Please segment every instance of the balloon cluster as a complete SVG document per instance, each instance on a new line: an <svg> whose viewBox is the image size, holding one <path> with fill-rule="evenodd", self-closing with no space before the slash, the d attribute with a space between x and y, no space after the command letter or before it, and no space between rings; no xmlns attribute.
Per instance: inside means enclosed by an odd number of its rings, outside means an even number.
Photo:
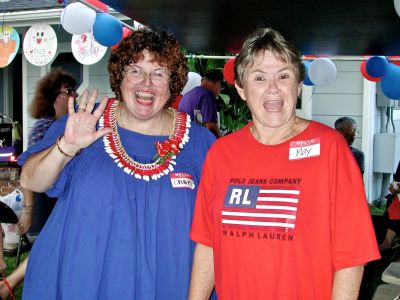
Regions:
<svg viewBox="0 0 400 300"><path fill-rule="evenodd" d="M73 2L65 7L61 15L61 23L63 27L68 33L78 35L85 33L93 29L93 35L96 41L103 46L110 47L117 45L123 37L124 33L122 23L116 18L108 13L108 6L97 0L85 0L90 4L96 7L103 12L99 13L80 2ZM125 37L127 34L125 30Z"/></svg>
<svg viewBox="0 0 400 300"><path fill-rule="evenodd" d="M310 60L306 60L303 62L305 66L306 72L306 76L303 82L304 85L311 86L328 86L332 84L336 80L337 74L337 69L335 64L328 58L321 57L323 58L317 58L311 61Z"/></svg>
<svg viewBox="0 0 400 300"><path fill-rule="evenodd" d="M399 62L391 62L384 56L371 56L366 61L362 61L360 65L360 70L364 78L370 81L381 82L381 87L382 91L387 98L399 100L400 98L400 69Z"/></svg>

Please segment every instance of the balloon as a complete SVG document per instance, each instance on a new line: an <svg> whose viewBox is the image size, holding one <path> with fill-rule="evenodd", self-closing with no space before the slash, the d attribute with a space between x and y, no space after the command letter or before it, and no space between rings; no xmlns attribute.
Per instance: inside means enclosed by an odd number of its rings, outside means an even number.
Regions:
<svg viewBox="0 0 400 300"><path fill-rule="evenodd" d="M366 63L367 63L366 61L362 61L360 65L360 70L364 78L370 81L377 82L379 82L381 79L381 77L373 77L368 74L366 70Z"/></svg>
<svg viewBox="0 0 400 300"><path fill-rule="evenodd" d="M394 59L400 59L400 56L388 56L387 59L388 59L390 63L400 66L400 60L391 60Z"/></svg>
<svg viewBox="0 0 400 300"><path fill-rule="evenodd" d="M386 70L388 63L387 59L383 56L374 56L370 58L369 58L366 63L366 70L369 75L373 77L382 77L386 72Z"/></svg>
<svg viewBox="0 0 400 300"><path fill-rule="evenodd" d="M395 10L398 16L400 16L400 0L394 0L394 4Z"/></svg>
<svg viewBox="0 0 400 300"><path fill-rule="evenodd" d="M102 11L108 13L109 11L108 6L100 1L96 0L84 0L88 3L96 7Z"/></svg>
<svg viewBox="0 0 400 300"><path fill-rule="evenodd" d="M234 85L234 66L236 58L231 58L226 61L226 62L223 69L223 75L225 79L225 81L232 85Z"/></svg>
<svg viewBox="0 0 400 300"><path fill-rule="evenodd" d="M305 67L305 71L306 75L304 80L303 83L303 84L308 86L312 86L314 85L312 81L310 79L308 73L309 67L312 61L307 60L306 59L303 63Z"/></svg>
<svg viewBox="0 0 400 300"><path fill-rule="evenodd" d="M123 31L122 38L121 40L127 37L132 32L129 28L125 27L123 27L122 30ZM118 47L119 43L118 43L114 45L113 44L112 49L116 49Z"/></svg>
<svg viewBox="0 0 400 300"><path fill-rule="evenodd" d="M391 99L398 100L400 99L400 67L396 65L389 63L388 62L385 75L382 76L381 85L382 92L383 92L385 96Z"/></svg>
<svg viewBox="0 0 400 300"><path fill-rule="evenodd" d="M189 91L195 87L200 86L202 78L202 76L195 72L189 72L188 74L188 78L187 82L182 91L181 94L184 95Z"/></svg>
<svg viewBox="0 0 400 300"><path fill-rule="evenodd" d="M171 106L170 107L175 109L178 110L180 101L181 101L182 97L181 93L180 95L177 96L171 104Z"/></svg>
<svg viewBox="0 0 400 300"><path fill-rule="evenodd" d="M89 31L92 28L96 18L96 13L94 10L79 2L75 2L66 6L63 11L61 15L61 23L63 27L67 32L71 34L75 34L79 35Z"/></svg>
<svg viewBox="0 0 400 300"><path fill-rule="evenodd" d="M312 83L316 86L327 86L331 84L336 80L337 74L337 70L336 66L330 59L326 58L318 58L311 62L308 71L308 76Z"/></svg>
<svg viewBox="0 0 400 300"><path fill-rule="evenodd" d="M112 46L120 42L122 38L123 32L122 25L120 21L114 17L106 13L99 13L96 18L95 22L93 26L93 33L94 37L98 43L104 46Z"/></svg>

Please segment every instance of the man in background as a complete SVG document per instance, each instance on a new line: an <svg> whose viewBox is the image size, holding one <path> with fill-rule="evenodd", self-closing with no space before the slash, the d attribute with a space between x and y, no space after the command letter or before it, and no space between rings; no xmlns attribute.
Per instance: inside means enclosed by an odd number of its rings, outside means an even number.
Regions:
<svg viewBox="0 0 400 300"><path fill-rule="evenodd" d="M334 125L336 130L337 130L344 136L357 163L362 174L364 174L364 153L360 150L356 148L351 146L353 144L355 136L358 134L355 121L354 119L347 117L342 117L338 119L337 119Z"/></svg>
<svg viewBox="0 0 400 300"><path fill-rule="evenodd" d="M214 69L208 71L202 78L201 85L187 92L182 98L179 104L178 110L189 114L192 120L201 125L205 126L207 128L218 137L220 137L220 132L218 127L217 106L216 100L221 91L221 86L223 79L223 73L219 70Z"/></svg>

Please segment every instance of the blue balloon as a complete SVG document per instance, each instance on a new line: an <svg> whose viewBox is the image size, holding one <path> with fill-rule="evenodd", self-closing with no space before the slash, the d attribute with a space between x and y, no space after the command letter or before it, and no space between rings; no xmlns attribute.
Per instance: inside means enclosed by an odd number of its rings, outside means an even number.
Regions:
<svg viewBox="0 0 400 300"><path fill-rule="evenodd" d="M97 14L95 22L93 26L93 35L96 41L100 44L104 46L109 47L113 46L120 42L122 38L123 34L122 25L120 21L116 18L106 13Z"/></svg>
<svg viewBox="0 0 400 300"><path fill-rule="evenodd" d="M308 73L309 67L312 61L308 60L305 60L303 63L305 67L305 71L306 75L304 80L303 83L303 84L308 86L312 86L314 85L312 81L310 79Z"/></svg>
<svg viewBox="0 0 400 300"><path fill-rule="evenodd" d="M385 56L374 56L370 58L369 58L366 63L366 71L370 76L375 77L382 77L387 71L388 62Z"/></svg>
<svg viewBox="0 0 400 300"><path fill-rule="evenodd" d="M383 77L382 75L381 83L381 87L382 91L386 97L387 97L394 100L400 100L400 66L390 63L387 64L387 69L386 73Z"/></svg>

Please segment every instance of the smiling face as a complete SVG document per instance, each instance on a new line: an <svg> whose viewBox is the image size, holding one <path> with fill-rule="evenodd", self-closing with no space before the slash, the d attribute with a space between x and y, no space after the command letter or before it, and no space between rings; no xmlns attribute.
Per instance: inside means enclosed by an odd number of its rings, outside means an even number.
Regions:
<svg viewBox="0 0 400 300"><path fill-rule="evenodd" d="M121 83L121 93L124 105L134 119L145 120L156 117L160 115L166 103L170 97L169 80L169 72L166 67L161 66L157 63L152 61L153 57L147 50L143 50L143 59L137 62L125 67L123 74L124 77Z"/></svg>
<svg viewBox="0 0 400 300"><path fill-rule="evenodd" d="M4 43L8 43L10 39L11 33L10 31L4 30L2 36L2 40L3 38Z"/></svg>
<svg viewBox="0 0 400 300"><path fill-rule="evenodd" d="M242 87L235 85L238 92L242 99L246 101L251 112L254 123L271 129L275 129L283 127L296 119L295 110L297 99L301 91L301 84L303 83L298 81L293 65L284 62L279 60L269 51L258 52L254 63L244 72L243 83Z"/></svg>

